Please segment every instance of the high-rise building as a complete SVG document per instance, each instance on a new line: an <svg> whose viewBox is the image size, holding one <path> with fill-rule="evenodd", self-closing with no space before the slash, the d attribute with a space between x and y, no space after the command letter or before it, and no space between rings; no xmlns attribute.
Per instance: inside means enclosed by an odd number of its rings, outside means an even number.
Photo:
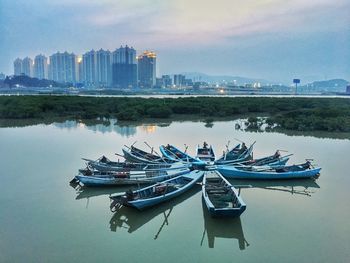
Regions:
<svg viewBox="0 0 350 263"><path fill-rule="evenodd" d="M43 55L39 54L41 55L37 55L34 60L34 77L40 79L47 79L48 77L48 64L47 57Z"/></svg>
<svg viewBox="0 0 350 263"><path fill-rule="evenodd" d="M82 83L83 83L83 67L82 58L81 56L77 56L77 69L78 73L77 82Z"/></svg>
<svg viewBox="0 0 350 263"><path fill-rule="evenodd" d="M137 86L137 70L136 55L136 51L133 47L129 47L126 45L125 47L121 47L115 50L112 54L112 83L114 87L121 88L132 88Z"/></svg>
<svg viewBox="0 0 350 263"><path fill-rule="evenodd" d="M156 83L154 87L156 88L160 88L164 87L163 83L162 78L156 78Z"/></svg>
<svg viewBox="0 0 350 263"><path fill-rule="evenodd" d="M14 74L15 76L19 76L19 75L23 74L22 65L23 64L22 61L23 63L22 59L18 58L14 61Z"/></svg>
<svg viewBox="0 0 350 263"><path fill-rule="evenodd" d="M193 80L189 78L185 78L183 83L184 83L185 86L193 86Z"/></svg>
<svg viewBox="0 0 350 263"><path fill-rule="evenodd" d="M172 80L170 76L171 75L162 75L162 82L163 86L168 88L172 86Z"/></svg>
<svg viewBox="0 0 350 263"><path fill-rule="evenodd" d="M122 46L114 51L113 54L113 63L128 64L137 64L136 57L136 50L132 47L128 47L128 45L127 45L124 47Z"/></svg>
<svg viewBox="0 0 350 263"><path fill-rule="evenodd" d="M178 87L184 86L185 84L185 76L180 74L175 74L174 77L174 85Z"/></svg>
<svg viewBox="0 0 350 263"><path fill-rule="evenodd" d="M31 58L27 57L25 57L22 61L22 71L24 75L31 77L33 77L33 60Z"/></svg>
<svg viewBox="0 0 350 263"><path fill-rule="evenodd" d="M141 88L153 88L156 83L156 56L155 52L145 51L142 55L138 56L137 61L138 59L138 86Z"/></svg>
<svg viewBox="0 0 350 263"><path fill-rule="evenodd" d="M6 78L5 74L1 72L0 75L0 80L4 80Z"/></svg>
<svg viewBox="0 0 350 263"><path fill-rule="evenodd" d="M94 50L90 50L92 51L86 52L87 53L83 54L82 59L83 71L82 69L83 75L83 83L87 86L95 86L97 83L97 79L96 60L96 53Z"/></svg>
<svg viewBox="0 0 350 263"><path fill-rule="evenodd" d="M112 74L111 65L111 52L107 50L107 51L100 49L100 50L96 52L96 81L98 85L103 86L109 86L111 83L111 72Z"/></svg>
<svg viewBox="0 0 350 263"><path fill-rule="evenodd" d="M77 59L75 54L73 53L63 52L65 53L62 53L58 52L50 56L50 79L51 79L58 82L65 83L76 83L77 77Z"/></svg>

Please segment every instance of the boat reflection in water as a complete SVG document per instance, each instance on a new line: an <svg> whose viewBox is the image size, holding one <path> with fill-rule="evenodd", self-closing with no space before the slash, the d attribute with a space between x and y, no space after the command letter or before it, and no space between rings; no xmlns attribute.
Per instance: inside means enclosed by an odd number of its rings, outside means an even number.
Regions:
<svg viewBox="0 0 350 263"><path fill-rule="evenodd" d="M104 195L107 196L108 196L117 192L124 192L131 188L132 187L122 186L117 188L115 187L106 186L98 187L92 188L94 187L84 187L77 185L79 186L75 187L71 184L72 187L76 189L76 191L77 195L75 199L78 200L87 198L85 199L87 199Z"/></svg>
<svg viewBox="0 0 350 263"><path fill-rule="evenodd" d="M200 185L196 185L191 190L170 201L140 212L138 210L126 207L122 207L116 212L113 215L109 222L111 231L115 232L119 229L125 230L129 233L133 233L158 216L162 216L163 220L158 229L154 234L154 239L158 238L164 227L170 223L169 219L175 207L188 199L198 193L201 189ZM236 218L215 218L211 217L202 199L202 206L204 222L204 229L201 242L202 247L206 235L209 248L214 248L216 238L233 239L238 239L239 250L244 250L250 245L245 238L240 217ZM288 193L295 195L311 196L320 186L312 179L290 180L266 180L262 181L252 180L237 180L231 179L230 183L237 187L241 192L241 188L249 187L261 189L265 189L269 191L279 191ZM76 200L85 199L106 195L107 196L114 193L128 190L130 186L116 188L112 187L89 188L71 185L77 190Z"/></svg>
<svg viewBox="0 0 350 263"><path fill-rule="evenodd" d="M202 203L204 222L204 229L201 241L201 247L203 244L205 236L207 236L209 248L214 248L215 238L236 239L238 240L239 250L243 250L250 245L245 238L244 235L240 217L233 218L231 217L219 217L215 218L210 215L208 211L205 203L202 198Z"/></svg>
<svg viewBox="0 0 350 263"><path fill-rule="evenodd" d="M232 179L228 181L237 188L241 186L244 188L248 186L254 188L265 189L265 190L285 192L289 193L293 195L299 195L310 196L315 193L315 189L321 188L320 187L313 178L306 178L308 179L288 180L244 180Z"/></svg>
<svg viewBox="0 0 350 263"><path fill-rule="evenodd" d="M200 192L201 188L199 185L196 185L188 191L176 198L164 203L143 211L142 212L132 208L128 207L122 207L114 213L113 217L110 220L110 231L116 232L118 228L121 229L127 229L127 233L132 233L140 228L148 222L162 214L164 219L158 230L155 234L154 239L158 238L165 225L169 225L169 218L175 206L176 206L197 193Z"/></svg>

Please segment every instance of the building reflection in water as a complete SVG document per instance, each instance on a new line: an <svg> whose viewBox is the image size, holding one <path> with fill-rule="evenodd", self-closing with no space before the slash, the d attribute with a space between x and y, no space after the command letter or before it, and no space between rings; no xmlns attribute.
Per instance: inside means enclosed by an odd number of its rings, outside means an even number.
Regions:
<svg viewBox="0 0 350 263"><path fill-rule="evenodd" d="M60 123L56 122L52 124L58 128L71 130L72 129L83 128L87 128L86 129L94 132L109 133L115 132L118 134L122 135L124 137L129 137L135 135L137 131L136 126L130 125L117 125L115 120L105 121L107 120L97 121L99 120L93 121L90 120L85 122L83 121L67 121Z"/></svg>
<svg viewBox="0 0 350 263"><path fill-rule="evenodd" d="M82 123L80 123L76 121L70 120L66 120L68 121L60 122L54 122L52 125L58 128L62 129L66 129L70 130L78 128L78 126L83 127L80 125L82 125L86 126Z"/></svg>
<svg viewBox="0 0 350 263"><path fill-rule="evenodd" d="M202 203L204 222L204 229L201 241L201 247L204 242L205 236L207 236L208 244L209 248L214 248L215 244L215 238L233 239L237 239L239 248L241 250L243 250L250 245L245 238L240 217L233 218L227 217L223 217L213 218L209 213L206 206L202 198Z"/></svg>
<svg viewBox="0 0 350 263"><path fill-rule="evenodd" d="M143 131L147 133L154 133L156 130L156 125L142 125L138 127L141 131Z"/></svg>
<svg viewBox="0 0 350 263"><path fill-rule="evenodd" d="M114 125L114 131L121 135L125 137L130 137L136 134L137 130L136 131L136 126L122 126Z"/></svg>

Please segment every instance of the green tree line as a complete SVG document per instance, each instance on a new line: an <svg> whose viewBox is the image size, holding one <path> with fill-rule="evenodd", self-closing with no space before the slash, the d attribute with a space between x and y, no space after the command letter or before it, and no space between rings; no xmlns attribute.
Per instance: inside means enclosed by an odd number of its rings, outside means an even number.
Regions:
<svg viewBox="0 0 350 263"><path fill-rule="evenodd" d="M315 130L328 131L350 132L350 100L342 98L291 98L245 97L197 97L175 98L149 98L127 97L92 97L70 96L0 96L0 119L26 119L31 118L42 119L50 117L60 117L72 119L116 118L123 121L139 121L146 118L170 118L175 115L195 115L200 117L213 119L223 117L235 118L247 114L254 114L258 116L268 116L267 123L276 125L280 128L290 130L311 131Z"/></svg>

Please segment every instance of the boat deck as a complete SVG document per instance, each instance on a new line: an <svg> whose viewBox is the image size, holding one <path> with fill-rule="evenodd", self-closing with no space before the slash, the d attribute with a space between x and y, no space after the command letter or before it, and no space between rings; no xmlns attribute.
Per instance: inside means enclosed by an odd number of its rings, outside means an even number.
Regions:
<svg viewBox="0 0 350 263"><path fill-rule="evenodd" d="M216 173L215 171L208 171L206 175L206 192L210 200L213 204L215 208L234 208L239 207L239 203L236 196L235 195L231 189L231 187L227 185L225 181L220 178Z"/></svg>

